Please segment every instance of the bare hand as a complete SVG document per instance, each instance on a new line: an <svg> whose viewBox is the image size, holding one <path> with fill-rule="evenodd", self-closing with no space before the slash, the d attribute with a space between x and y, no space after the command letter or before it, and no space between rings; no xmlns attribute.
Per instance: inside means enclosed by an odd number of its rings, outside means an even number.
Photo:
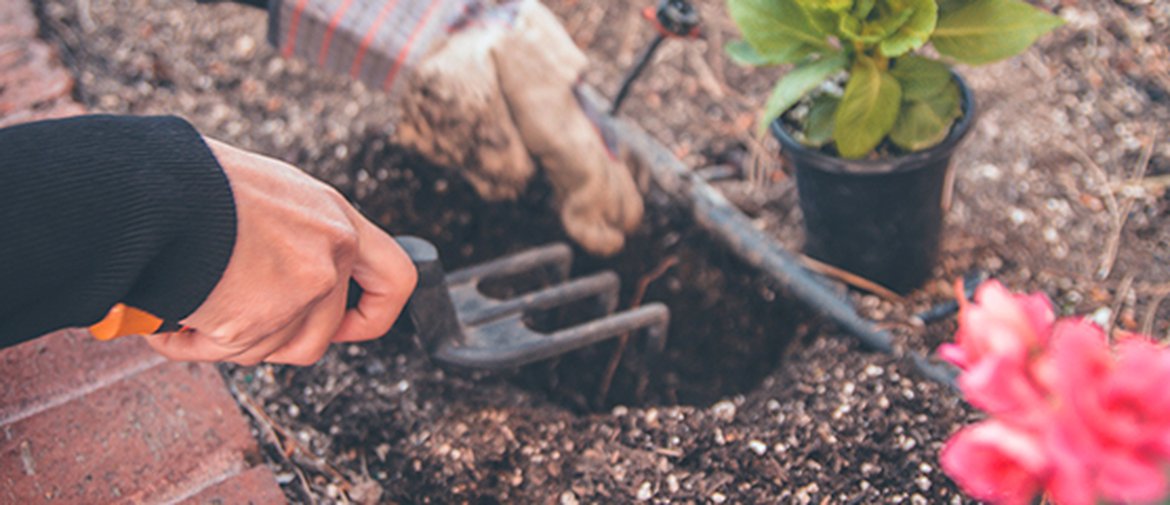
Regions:
<svg viewBox="0 0 1170 505"><path fill-rule="evenodd" d="M205 302L181 323L189 330L145 336L150 346L170 359L192 361L228 361L248 365L265 362L310 365L321 358L331 342L350 342L374 339L386 333L397 318L415 286L418 275L407 255L390 236L364 218L338 192L288 164L206 139L230 181L237 212L237 237L229 263L222 277ZM345 310L349 278L353 277L364 291L357 308Z"/></svg>

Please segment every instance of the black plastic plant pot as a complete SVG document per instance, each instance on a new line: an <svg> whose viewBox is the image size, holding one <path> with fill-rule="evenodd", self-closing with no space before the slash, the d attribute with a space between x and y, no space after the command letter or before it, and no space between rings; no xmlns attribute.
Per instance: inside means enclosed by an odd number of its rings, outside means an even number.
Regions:
<svg viewBox="0 0 1170 505"><path fill-rule="evenodd" d="M804 251L808 256L878 283L896 292L904 294L921 286L930 276L937 261L944 213L953 180L949 175L952 155L973 124L975 105L972 91L956 73L963 104L963 114L944 141L927 150L879 160L851 160L838 157L804 146L789 134L779 119L771 125L771 130L782 146L781 156L795 169L800 206L804 217L805 240Z"/></svg>

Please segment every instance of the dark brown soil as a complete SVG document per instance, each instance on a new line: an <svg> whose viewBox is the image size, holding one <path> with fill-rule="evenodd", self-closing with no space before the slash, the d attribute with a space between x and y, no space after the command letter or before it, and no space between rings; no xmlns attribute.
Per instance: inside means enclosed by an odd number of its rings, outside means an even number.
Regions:
<svg viewBox="0 0 1170 505"><path fill-rule="evenodd" d="M401 330L371 344L337 346L316 367L225 367L225 373L255 425L287 494L294 502L458 502L965 503L935 462L942 442L960 426L978 418L953 395L891 358L863 352L738 262L673 210L655 205L623 255L604 261L578 255L577 273L613 268L624 278L624 305L636 283L672 255L680 262L651 284L646 299L664 301L674 310L668 351L654 359L631 344L606 398L598 399L601 377L615 347L609 343L509 373L472 373L435 366ZM926 353L949 337L953 323L913 326L909 315L950 297L950 281L973 270L990 271L1015 290L1043 290L1068 314L1110 309L1118 325L1164 336L1170 327L1170 204L1166 191L1170 170L1170 4L1156 0L1047 2L1071 23L1020 58L963 72L976 92L981 120L956 159L959 179L936 279L904 301L852 293L862 313L894 330L902 346ZM451 268L564 237L548 207L548 188L538 183L516 203L484 204L449 170L428 165L386 142L396 114L386 97L278 56L265 46L263 14L232 5L205 6L161 0L40 0L45 36L56 42L78 78L78 99L96 111L185 115L205 133L294 163L340 188L388 230L431 238ZM771 184L729 179L719 188L794 250L800 246L800 217L794 194L767 141L758 147L749 135L755 111L782 68L751 72L729 64L718 49L735 35L719 1L703 1L707 40L666 43L622 112L635 119L695 169L724 164L739 172L754 155ZM652 33L636 13L647 3L547 1L594 60L587 81L612 94L623 71Z"/></svg>

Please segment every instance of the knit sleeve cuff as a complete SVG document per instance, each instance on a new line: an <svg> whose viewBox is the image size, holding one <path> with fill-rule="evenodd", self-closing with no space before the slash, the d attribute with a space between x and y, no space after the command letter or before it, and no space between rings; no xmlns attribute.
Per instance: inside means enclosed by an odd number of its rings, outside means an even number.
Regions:
<svg viewBox="0 0 1170 505"><path fill-rule="evenodd" d="M166 179L154 188L149 196L158 211L172 216L174 225L165 244L141 271L122 302L140 308L173 323L189 315L204 302L223 275L235 244L237 225L233 195L226 175L200 134L187 121L174 117L150 118L153 125L147 141L156 143L159 151L168 153L169 163L158 175Z"/></svg>

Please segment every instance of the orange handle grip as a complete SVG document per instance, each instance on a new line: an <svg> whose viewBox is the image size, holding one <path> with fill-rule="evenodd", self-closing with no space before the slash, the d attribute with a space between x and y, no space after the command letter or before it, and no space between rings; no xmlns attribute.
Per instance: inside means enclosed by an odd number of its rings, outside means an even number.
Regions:
<svg viewBox="0 0 1170 505"><path fill-rule="evenodd" d="M149 334L156 332L162 327L164 321L156 316L145 311L119 303L114 305L103 319L89 328L90 333L98 340L104 341L128 335Z"/></svg>

